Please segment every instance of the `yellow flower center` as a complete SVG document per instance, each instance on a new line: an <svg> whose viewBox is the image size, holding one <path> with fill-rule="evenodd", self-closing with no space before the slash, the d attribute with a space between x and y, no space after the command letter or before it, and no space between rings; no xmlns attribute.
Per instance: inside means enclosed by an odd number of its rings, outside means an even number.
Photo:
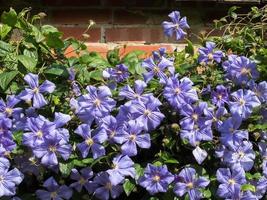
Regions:
<svg viewBox="0 0 267 200"><path fill-rule="evenodd" d="M55 191L51 193L50 196L52 199L56 198L57 196L57 192Z"/></svg>
<svg viewBox="0 0 267 200"><path fill-rule="evenodd" d="M87 182L82 176L79 181L80 184L83 185Z"/></svg>
<svg viewBox="0 0 267 200"><path fill-rule="evenodd" d="M49 145L49 151L54 152L56 152L57 148L56 147L51 145L50 147Z"/></svg>
<svg viewBox="0 0 267 200"><path fill-rule="evenodd" d="M92 138L87 138L89 139L85 139L87 140L85 141L88 146L90 146L94 144L94 142Z"/></svg>
<svg viewBox="0 0 267 200"><path fill-rule="evenodd" d="M241 74L249 74L251 70L244 67L241 69Z"/></svg>
<svg viewBox="0 0 267 200"><path fill-rule="evenodd" d="M106 189L111 190L112 189L112 185L111 182L108 182L105 186Z"/></svg>
<svg viewBox="0 0 267 200"><path fill-rule="evenodd" d="M216 97L220 100L222 99L222 95L220 94Z"/></svg>
<svg viewBox="0 0 267 200"><path fill-rule="evenodd" d="M213 60L213 56L212 53L210 53L207 55L209 60Z"/></svg>
<svg viewBox="0 0 267 200"><path fill-rule="evenodd" d="M129 140L134 141L136 140L136 135L135 134L131 134L129 137Z"/></svg>
<svg viewBox="0 0 267 200"><path fill-rule="evenodd" d="M13 113L13 109L11 108L6 108L5 111L8 115L11 115Z"/></svg>
<svg viewBox="0 0 267 200"><path fill-rule="evenodd" d="M192 184L194 183L190 182L186 184L187 188L192 189L194 185Z"/></svg>
<svg viewBox="0 0 267 200"><path fill-rule="evenodd" d="M180 88L176 88L175 91L176 96L177 95L181 93L181 89Z"/></svg>
<svg viewBox="0 0 267 200"><path fill-rule="evenodd" d="M160 177L159 175L155 175L153 178L153 179L155 182L159 182L161 178Z"/></svg>
<svg viewBox="0 0 267 200"><path fill-rule="evenodd" d="M112 138L116 135L116 131L111 131L110 134L110 138Z"/></svg>
<svg viewBox="0 0 267 200"><path fill-rule="evenodd" d="M98 99L97 98L94 102L94 103L98 108L101 104L101 101Z"/></svg>
<svg viewBox="0 0 267 200"><path fill-rule="evenodd" d="M153 68L154 73L159 73L160 72L160 68L157 66Z"/></svg>
<svg viewBox="0 0 267 200"><path fill-rule="evenodd" d="M146 116L149 116L151 113L151 111L146 109L144 112L145 117Z"/></svg>
<svg viewBox="0 0 267 200"><path fill-rule="evenodd" d="M40 129L39 132L38 130L36 134L38 138L42 138L43 137L43 133Z"/></svg>
<svg viewBox="0 0 267 200"><path fill-rule="evenodd" d="M229 184L234 185L236 183L234 179L229 179L228 182Z"/></svg>
<svg viewBox="0 0 267 200"><path fill-rule="evenodd" d="M34 94L35 93L38 93L39 91L39 87L38 89L37 87L33 89Z"/></svg>
<svg viewBox="0 0 267 200"><path fill-rule="evenodd" d="M197 114L193 114L192 117L194 121L197 121L198 119L198 115Z"/></svg>
<svg viewBox="0 0 267 200"><path fill-rule="evenodd" d="M239 152L238 153L239 158L243 158L245 155L245 153L241 151Z"/></svg>
<svg viewBox="0 0 267 200"><path fill-rule="evenodd" d="M241 101L239 101L241 106L245 105L246 102L245 101L242 97L240 100Z"/></svg>

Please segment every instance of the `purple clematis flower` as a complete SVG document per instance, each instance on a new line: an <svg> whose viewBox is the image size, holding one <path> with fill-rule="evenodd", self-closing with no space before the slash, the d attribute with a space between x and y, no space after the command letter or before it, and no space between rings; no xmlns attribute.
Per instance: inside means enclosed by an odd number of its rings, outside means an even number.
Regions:
<svg viewBox="0 0 267 200"><path fill-rule="evenodd" d="M211 92L212 98L212 103L218 107L225 106L225 104L227 104L229 100L229 89L225 87L222 85L217 85L216 88L216 90Z"/></svg>
<svg viewBox="0 0 267 200"><path fill-rule="evenodd" d="M190 200L198 200L202 198L202 193L201 195L200 189L207 187L207 186L210 182L207 178L203 177L198 177L197 178L195 169L191 168L184 168L179 174L176 179L177 181L174 187L174 192L177 196L181 197L182 196L186 193L190 194L189 195Z"/></svg>
<svg viewBox="0 0 267 200"><path fill-rule="evenodd" d="M5 196L11 196L15 195L16 191L16 185L19 185L22 181L24 177L22 173L16 168L9 170L10 166L10 165L9 161L5 158L0 158L0 197Z"/></svg>
<svg viewBox="0 0 267 200"><path fill-rule="evenodd" d="M219 128L219 132L221 133L221 137L220 139L222 143L222 144L226 145L233 144L237 143L245 139L249 140L248 139L248 132L245 130L239 130L237 129L241 126L242 120L242 119L238 114L234 113L231 117L224 121L220 127Z"/></svg>
<svg viewBox="0 0 267 200"><path fill-rule="evenodd" d="M166 57L166 53L167 49L164 47L160 47L158 51L154 51L152 52L153 60L157 63L161 61L162 57Z"/></svg>
<svg viewBox="0 0 267 200"><path fill-rule="evenodd" d="M128 126L119 134L114 139L117 143L122 144L123 144L121 147L122 152L124 155L133 156L137 155L137 146L138 146L141 148L149 149L151 145L150 136L148 133L143 133L144 128L143 124L140 121L132 120L128 122Z"/></svg>
<svg viewBox="0 0 267 200"><path fill-rule="evenodd" d="M160 192L167 192L169 184L173 183L174 177L168 170L166 165L160 166L155 166L151 164L147 164L147 166L145 169L144 174L139 180L139 185L147 189L146 190L152 195L153 195Z"/></svg>
<svg viewBox="0 0 267 200"><path fill-rule="evenodd" d="M173 11L168 15L171 19L172 22L165 21L162 23L164 30L165 35L169 37L172 37L174 33L176 36L176 40L178 40L183 39L186 34L187 34L184 30L184 29L188 29L190 28L187 22L187 21L186 17L181 18L180 16L180 12L178 11Z"/></svg>
<svg viewBox="0 0 267 200"><path fill-rule="evenodd" d="M68 141L64 140L61 135L60 135L56 133L52 135L47 135L44 142L39 145L37 145L33 147L33 151L34 155L38 158L41 158L41 163L44 165L51 167L58 165L58 160L57 155L59 155L65 160L67 160L70 156L72 151L72 147L69 143L68 145Z"/></svg>
<svg viewBox="0 0 267 200"><path fill-rule="evenodd" d="M37 190L36 193L37 197L41 200L60 200L65 199L67 200L71 198L73 193L71 189L65 185L58 185L58 184L53 177L51 177L45 181L43 185L47 190Z"/></svg>
<svg viewBox="0 0 267 200"><path fill-rule="evenodd" d="M77 82L75 80L76 73L74 69L74 67L70 67L68 71L69 73L69 79L71 82L72 90L75 95L75 96L79 96L81 95L81 91L79 86Z"/></svg>
<svg viewBox="0 0 267 200"><path fill-rule="evenodd" d="M103 71L103 77L110 80L117 82L121 82L128 78L129 77L129 73L128 68L125 64L119 64L118 66L117 64L115 68L108 68Z"/></svg>
<svg viewBox="0 0 267 200"><path fill-rule="evenodd" d="M253 146L251 142L247 141L241 141L241 142L234 144L236 145L230 145L226 147L228 147L225 151L224 157L224 161L232 167L237 167L242 168L246 171L248 171L252 168L254 164L255 154L253 150Z"/></svg>
<svg viewBox="0 0 267 200"><path fill-rule="evenodd" d="M226 72L226 77L233 81L235 83L240 85L241 84L246 84L249 80L253 79L254 80L258 78L259 77L259 73L257 70L255 62L254 62L247 58L243 56L239 57L235 55L232 55L228 56L228 61L226 61L223 63L223 67Z"/></svg>
<svg viewBox="0 0 267 200"><path fill-rule="evenodd" d="M105 155L105 149L103 145L100 144L104 143L107 139L107 134L105 130L103 129L99 129L99 128L92 131L89 124L82 124L75 130L75 134L76 133L82 137L83 137L84 141L84 142L77 144L77 146L81 153L84 159L88 154L90 150L91 150L94 159L98 158L104 155Z"/></svg>
<svg viewBox="0 0 267 200"><path fill-rule="evenodd" d="M205 115L207 120L204 122L207 124L211 124L212 122L217 130L221 127L221 125L224 123L221 120L221 118L225 116L225 115L229 113L227 111L224 107L219 107L217 110L213 108L210 107L210 108L205 109L204 111L204 115Z"/></svg>
<svg viewBox="0 0 267 200"><path fill-rule="evenodd" d="M144 103L140 101L137 101L133 102L130 108L133 116L136 120L141 122L144 126L144 130L148 131L151 130L155 129L161 122L165 116L161 113L158 107L163 104L156 98L152 96L148 96L147 102Z"/></svg>
<svg viewBox="0 0 267 200"><path fill-rule="evenodd" d="M262 103L266 102L267 100L267 82L265 81L263 81L257 84L258 83L255 83L252 79L248 84L250 89L252 90Z"/></svg>
<svg viewBox="0 0 267 200"><path fill-rule="evenodd" d="M100 124L100 128L104 129L106 131L108 139L110 143L114 143L116 137L121 134L123 127L124 127L118 119L110 115L108 115L101 120Z"/></svg>
<svg viewBox="0 0 267 200"><path fill-rule="evenodd" d="M135 177L135 173L134 162L126 155L119 155L115 157L112 162L112 169L107 170L107 172L109 175L110 180L112 185L117 185L121 183L122 183L126 176L130 176L133 178Z"/></svg>
<svg viewBox="0 0 267 200"><path fill-rule="evenodd" d="M194 129L194 126L200 124L201 126L204 124L208 125L209 123L207 122L210 122L210 126L211 124L211 123L209 119L208 120L204 114L204 112L208 107L208 106L206 102L201 102L196 105L192 106L189 104L184 104L181 108L180 112L182 116L186 116L184 118L180 120L180 124L182 128L183 129L190 130Z"/></svg>
<svg viewBox="0 0 267 200"><path fill-rule="evenodd" d="M81 169L80 172L76 169L72 169L71 172L71 176L69 177L73 180L74 180L78 181L73 183L69 186L72 188L75 188L78 192L82 192L81 191L83 187L89 192L90 192L90 181L89 181L93 176L93 171L88 167Z"/></svg>
<svg viewBox="0 0 267 200"><path fill-rule="evenodd" d="M160 83L165 84L167 80L167 76L165 72L168 70L172 75L174 72L173 62L163 57L162 58L161 60L157 65L152 58L148 58L143 61L142 63L142 67L143 67L148 71L143 74L145 82L147 83L155 76L159 78L160 79Z"/></svg>
<svg viewBox="0 0 267 200"><path fill-rule="evenodd" d="M27 88L19 94L19 98L25 101L30 102L32 99L33 101L33 107L38 108L40 108L46 105L47 103L47 102L42 94L43 93L52 93L55 89L55 84L47 80L45 81L39 86L39 79L38 75L30 73L24 77L24 79L26 82L30 87L31 88Z"/></svg>
<svg viewBox="0 0 267 200"><path fill-rule="evenodd" d="M255 93L250 90L246 90L240 89L238 91L231 93L232 101L229 102L230 110L232 114L235 113L239 114L243 119L245 119L249 117L253 110L253 108L260 106L261 104L258 98L255 94Z"/></svg>
<svg viewBox="0 0 267 200"><path fill-rule="evenodd" d="M110 198L114 199L120 196L120 195L123 191L123 189L122 185L118 184L119 185L114 185L112 184L109 176L108 173L104 172L100 172L102 173L97 174L95 178L91 187L95 189L92 189L92 192L93 190L95 196L100 199L103 200L109 200Z"/></svg>
<svg viewBox="0 0 267 200"><path fill-rule="evenodd" d="M27 119L26 127L26 131L23 135L23 144L30 147L34 147L41 144L45 141L45 136L51 134L53 134L56 128L56 125L52 122L50 122L42 117L36 117L38 118L31 117Z"/></svg>
<svg viewBox="0 0 267 200"><path fill-rule="evenodd" d="M208 155L208 154L205 150L201 149L198 145L192 152L194 157L199 165L201 165L204 160L205 160Z"/></svg>
<svg viewBox="0 0 267 200"><path fill-rule="evenodd" d="M267 143L263 142L260 142L258 145L260 154L262 158L263 162L262 160L262 163L263 174L267 177Z"/></svg>
<svg viewBox="0 0 267 200"><path fill-rule="evenodd" d="M254 196L254 197L255 200L262 199L264 196L266 192L267 188L267 178L263 176L261 178L257 179L253 179L248 181L249 184L254 186L256 190L254 192L250 191L246 191L245 193L250 193L245 195L248 196L246 195Z"/></svg>
<svg viewBox="0 0 267 200"><path fill-rule="evenodd" d="M182 108L180 107L189 102L191 102L192 103L197 101L198 100L198 96L196 90L192 88L193 84L193 83L189 78L185 77L179 80L178 78L178 74L176 74L176 75L168 79L165 86L164 91L164 97L167 99L171 106L177 109L178 109Z"/></svg>
<svg viewBox="0 0 267 200"><path fill-rule="evenodd" d="M201 63L203 62L207 64L207 63L215 61L218 63L220 63L223 56L224 56L223 52L219 50L215 51L214 51L216 44L213 42L206 42L206 47L203 47L199 48L199 55L198 62Z"/></svg>
<svg viewBox="0 0 267 200"><path fill-rule="evenodd" d="M120 97L125 98L128 100L136 100L145 101L146 97L147 96L143 95L144 90L147 86L147 85L144 81L140 80L136 80L134 86L134 90L128 85L125 86L120 90L119 95Z"/></svg>
<svg viewBox="0 0 267 200"><path fill-rule="evenodd" d="M13 117L19 116L22 112L23 109L21 108L14 108L20 101L21 100L16 97L17 96L11 95L12 96L8 96L7 99L6 104L1 98L0 101L0 115L2 115L6 117L11 117L15 116Z"/></svg>
<svg viewBox="0 0 267 200"><path fill-rule="evenodd" d="M239 192L242 184L246 183L245 172L242 168L238 167L235 167L230 170L229 168L219 168L216 173L217 180L221 183L217 191L218 196L222 197L223 198L229 198L233 197L236 193L240 193Z"/></svg>
<svg viewBox="0 0 267 200"><path fill-rule="evenodd" d="M87 89L88 93L77 98L77 100L72 98L71 102L71 106L73 110L74 109L76 114L78 115L80 119L86 122L91 123L94 119L98 119L104 117L110 113L115 106L116 102L114 100L110 98L112 94L110 90L107 86L101 86L97 88L93 86L89 86L85 89Z"/></svg>

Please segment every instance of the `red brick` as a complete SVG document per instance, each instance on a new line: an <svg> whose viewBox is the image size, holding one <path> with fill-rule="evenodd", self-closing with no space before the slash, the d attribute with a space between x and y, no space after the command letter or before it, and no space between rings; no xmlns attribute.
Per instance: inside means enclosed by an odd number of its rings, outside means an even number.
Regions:
<svg viewBox="0 0 267 200"><path fill-rule="evenodd" d="M63 38L73 37L77 39L81 40L83 39L82 35L86 29L86 27L58 27L59 30L64 33ZM86 41L87 42L99 42L101 37L101 32L100 28L91 28L93 29L89 29L86 33L90 36Z"/></svg>
<svg viewBox="0 0 267 200"><path fill-rule="evenodd" d="M111 15L111 10L97 9L92 9L80 10L76 9L74 10L70 9L68 10L54 10L51 16L52 20L51 18L52 23L59 24L88 24L88 21L91 20L95 21L98 24L104 23L105 24L111 23L112 18Z"/></svg>
<svg viewBox="0 0 267 200"><path fill-rule="evenodd" d="M158 1L152 0L102 0L102 5L105 6L111 6L128 7L153 7L157 6L161 7L166 4L166 0L156 0Z"/></svg>
<svg viewBox="0 0 267 200"><path fill-rule="evenodd" d="M62 6L66 7L71 6L69 7L74 6L96 6L101 5L101 0L92 0L88 1L84 0L74 0L76 1L72 0L43 0L43 2L42 3L47 6Z"/></svg>
<svg viewBox="0 0 267 200"><path fill-rule="evenodd" d="M114 24L146 24L149 18L143 11L139 10L128 10L130 11L124 10L115 10L114 13Z"/></svg>
<svg viewBox="0 0 267 200"><path fill-rule="evenodd" d="M164 36L163 31L161 27L149 28L151 27L146 27L144 28L114 28L106 29L105 33L106 39L107 42L116 41L144 41L148 43L166 42L166 38Z"/></svg>

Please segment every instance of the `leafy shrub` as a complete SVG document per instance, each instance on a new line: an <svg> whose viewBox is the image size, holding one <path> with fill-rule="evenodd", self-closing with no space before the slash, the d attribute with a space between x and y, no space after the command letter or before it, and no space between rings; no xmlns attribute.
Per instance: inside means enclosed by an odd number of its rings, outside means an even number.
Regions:
<svg viewBox="0 0 267 200"><path fill-rule="evenodd" d="M121 58L118 49L109 52L106 59L93 52L89 52L83 42L70 38L62 41L62 34L54 26L42 25L43 12L31 17L27 9L17 14L13 9L1 15L0 36L0 61L1 65L0 82L0 164L0 197L15 199L108 199L112 198L129 199L222 199L259 199L264 198L267 186L267 123L267 82L267 78L266 7L260 8L253 7L248 14L236 14L237 7L232 7L226 17L215 21L215 29L198 37L202 46L194 45L188 39L184 50L168 53L162 48L152 53L151 57L142 60L143 51L134 51ZM165 34L178 40L186 37L186 30L189 26L185 17L181 18L178 10L169 14L171 21L162 22ZM71 45L78 56L67 58L65 52ZM215 37L213 31L219 32Z"/></svg>

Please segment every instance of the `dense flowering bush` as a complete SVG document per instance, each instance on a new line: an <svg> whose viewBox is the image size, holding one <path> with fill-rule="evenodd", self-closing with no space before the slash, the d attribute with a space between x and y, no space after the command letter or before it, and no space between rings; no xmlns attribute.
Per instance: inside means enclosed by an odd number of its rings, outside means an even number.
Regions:
<svg viewBox="0 0 267 200"><path fill-rule="evenodd" d="M106 60L94 52L88 52L82 42L72 39L61 40L61 33L54 27L47 25L33 25L43 17L43 13L29 18L27 9L18 14L12 9L2 14L2 23L0 27L0 61L1 65L0 84L0 189L0 199L39 199L43 200L76 199L165 199L210 199L255 200L264 198L267 188L267 81L267 51L264 24L267 18L266 7L259 9L254 7L247 15L237 15L233 6L228 16L216 21L216 29L224 30L221 36L212 36L212 32L203 35L201 39L203 46L196 48L188 39L185 50L168 53L162 48L152 53L150 58L141 59L142 51L134 51L120 59L118 48L109 52ZM171 21L162 22L164 33L168 36L173 36L178 40L184 38L189 27L186 17L181 17L177 10L169 14ZM78 57L66 58L64 54L68 46L73 46Z"/></svg>

